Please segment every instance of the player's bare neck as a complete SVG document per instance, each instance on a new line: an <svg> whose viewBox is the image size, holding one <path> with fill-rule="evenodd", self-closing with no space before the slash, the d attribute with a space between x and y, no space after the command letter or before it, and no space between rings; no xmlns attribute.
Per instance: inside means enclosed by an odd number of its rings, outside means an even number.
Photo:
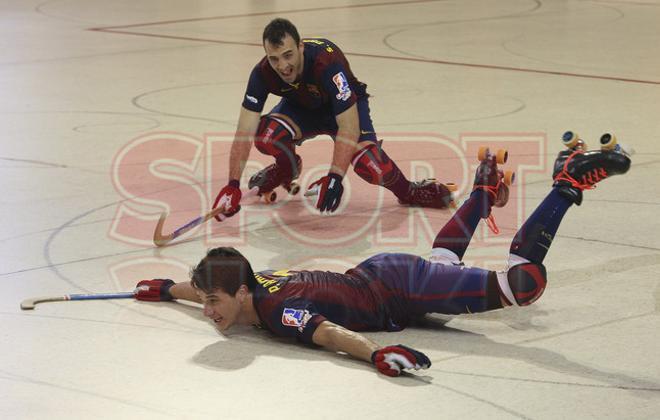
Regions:
<svg viewBox="0 0 660 420"><path fill-rule="evenodd" d="M304 75L305 63L305 56L304 45L303 43L303 48L301 56L301 63L300 70L297 76L296 83L296 89L297 87L297 86L302 79L303 73Z"/></svg>
<svg viewBox="0 0 660 420"><path fill-rule="evenodd" d="M254 306L252 293L249 293L242 306L241 311L246 324L253 325L260 325L261 321Z"/></svg>

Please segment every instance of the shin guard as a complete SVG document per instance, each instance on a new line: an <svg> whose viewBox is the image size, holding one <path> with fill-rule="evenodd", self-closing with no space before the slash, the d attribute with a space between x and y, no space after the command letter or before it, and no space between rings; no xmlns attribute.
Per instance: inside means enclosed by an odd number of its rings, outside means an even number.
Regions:
<svg viewBox="0 0 660 420"><path fill-rule="evenodd" d="M356 153L352 161L355 172L363 179L371 184L388 187L394 184L401 178L405 178L397 166L381 148L377 144L373 143Z"/></svg>

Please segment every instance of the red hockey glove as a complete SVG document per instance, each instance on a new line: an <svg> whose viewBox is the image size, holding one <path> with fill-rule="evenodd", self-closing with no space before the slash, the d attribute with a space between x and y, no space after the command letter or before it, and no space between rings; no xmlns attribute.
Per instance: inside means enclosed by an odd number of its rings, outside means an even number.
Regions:
<svg viewBox="0 0 660 420"><path fill-rule="evenodd" d="M170 289L175 283L174 281L167 279L154 279L152 280L141 280L136 286L135 299L143 301L150 301L154 302L161 301L170 301L174 299L170 293Z"/></svg>
<svg viewBox="0 0 660 420"><path fill-rule="evenodd" d="M430 367L431 363L427 356L416 350L399 344L399 345L385 347L373 352L371 358L372 362L382 374L393 377L401 375L402 369L426 369Z"/></svg>
<svg viewBox="0 0 660 420"><path fill-rule="evenodd" d="M225 206L224 216L230 217L237 213L242 208L239 204L242 196L242 194L239 188L240 184L238 180L230 180L226 186L222 188L217 196L213 205L213 209L219 206ZM218 214L214 217L218 221L222 221Z"/></svg>
<svg viewBox="0 0 660 420"><path fill-rule="evenodd" d="M333 173L328 173L328 175L309 185L308 190L313 190L317 188L318 192L316 204L316 208L322 212L326 211L333 212L337 209L340 203L343 192L342 180L343 176Z"/></svg>

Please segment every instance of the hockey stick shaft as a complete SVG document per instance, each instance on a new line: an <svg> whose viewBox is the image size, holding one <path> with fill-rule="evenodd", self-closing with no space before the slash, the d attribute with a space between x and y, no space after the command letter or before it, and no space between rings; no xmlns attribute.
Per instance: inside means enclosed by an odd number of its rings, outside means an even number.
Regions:
<svg viewBox="0 0 660 420"><path fill-rule="evenodd" d="M97 300L120 299L132 298L135 296L135 292L121 292L117 293L105 293L83 294L72 294L57 296L38 297L24 300L21 304L21 309L26 310L34 309L36 305L40 303L64 301L87 300Z"/></svg>

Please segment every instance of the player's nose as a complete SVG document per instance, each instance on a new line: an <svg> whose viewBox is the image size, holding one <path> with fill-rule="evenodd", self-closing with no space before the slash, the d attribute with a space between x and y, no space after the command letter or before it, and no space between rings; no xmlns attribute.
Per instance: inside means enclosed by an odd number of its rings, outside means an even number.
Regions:
<svg viewBox="0 0 660 420"><path fill-rule="evenodd" d="M203 312L204 316L211 318L213 314L213 309L209 305L205 303L203 308Z"/></svg>

